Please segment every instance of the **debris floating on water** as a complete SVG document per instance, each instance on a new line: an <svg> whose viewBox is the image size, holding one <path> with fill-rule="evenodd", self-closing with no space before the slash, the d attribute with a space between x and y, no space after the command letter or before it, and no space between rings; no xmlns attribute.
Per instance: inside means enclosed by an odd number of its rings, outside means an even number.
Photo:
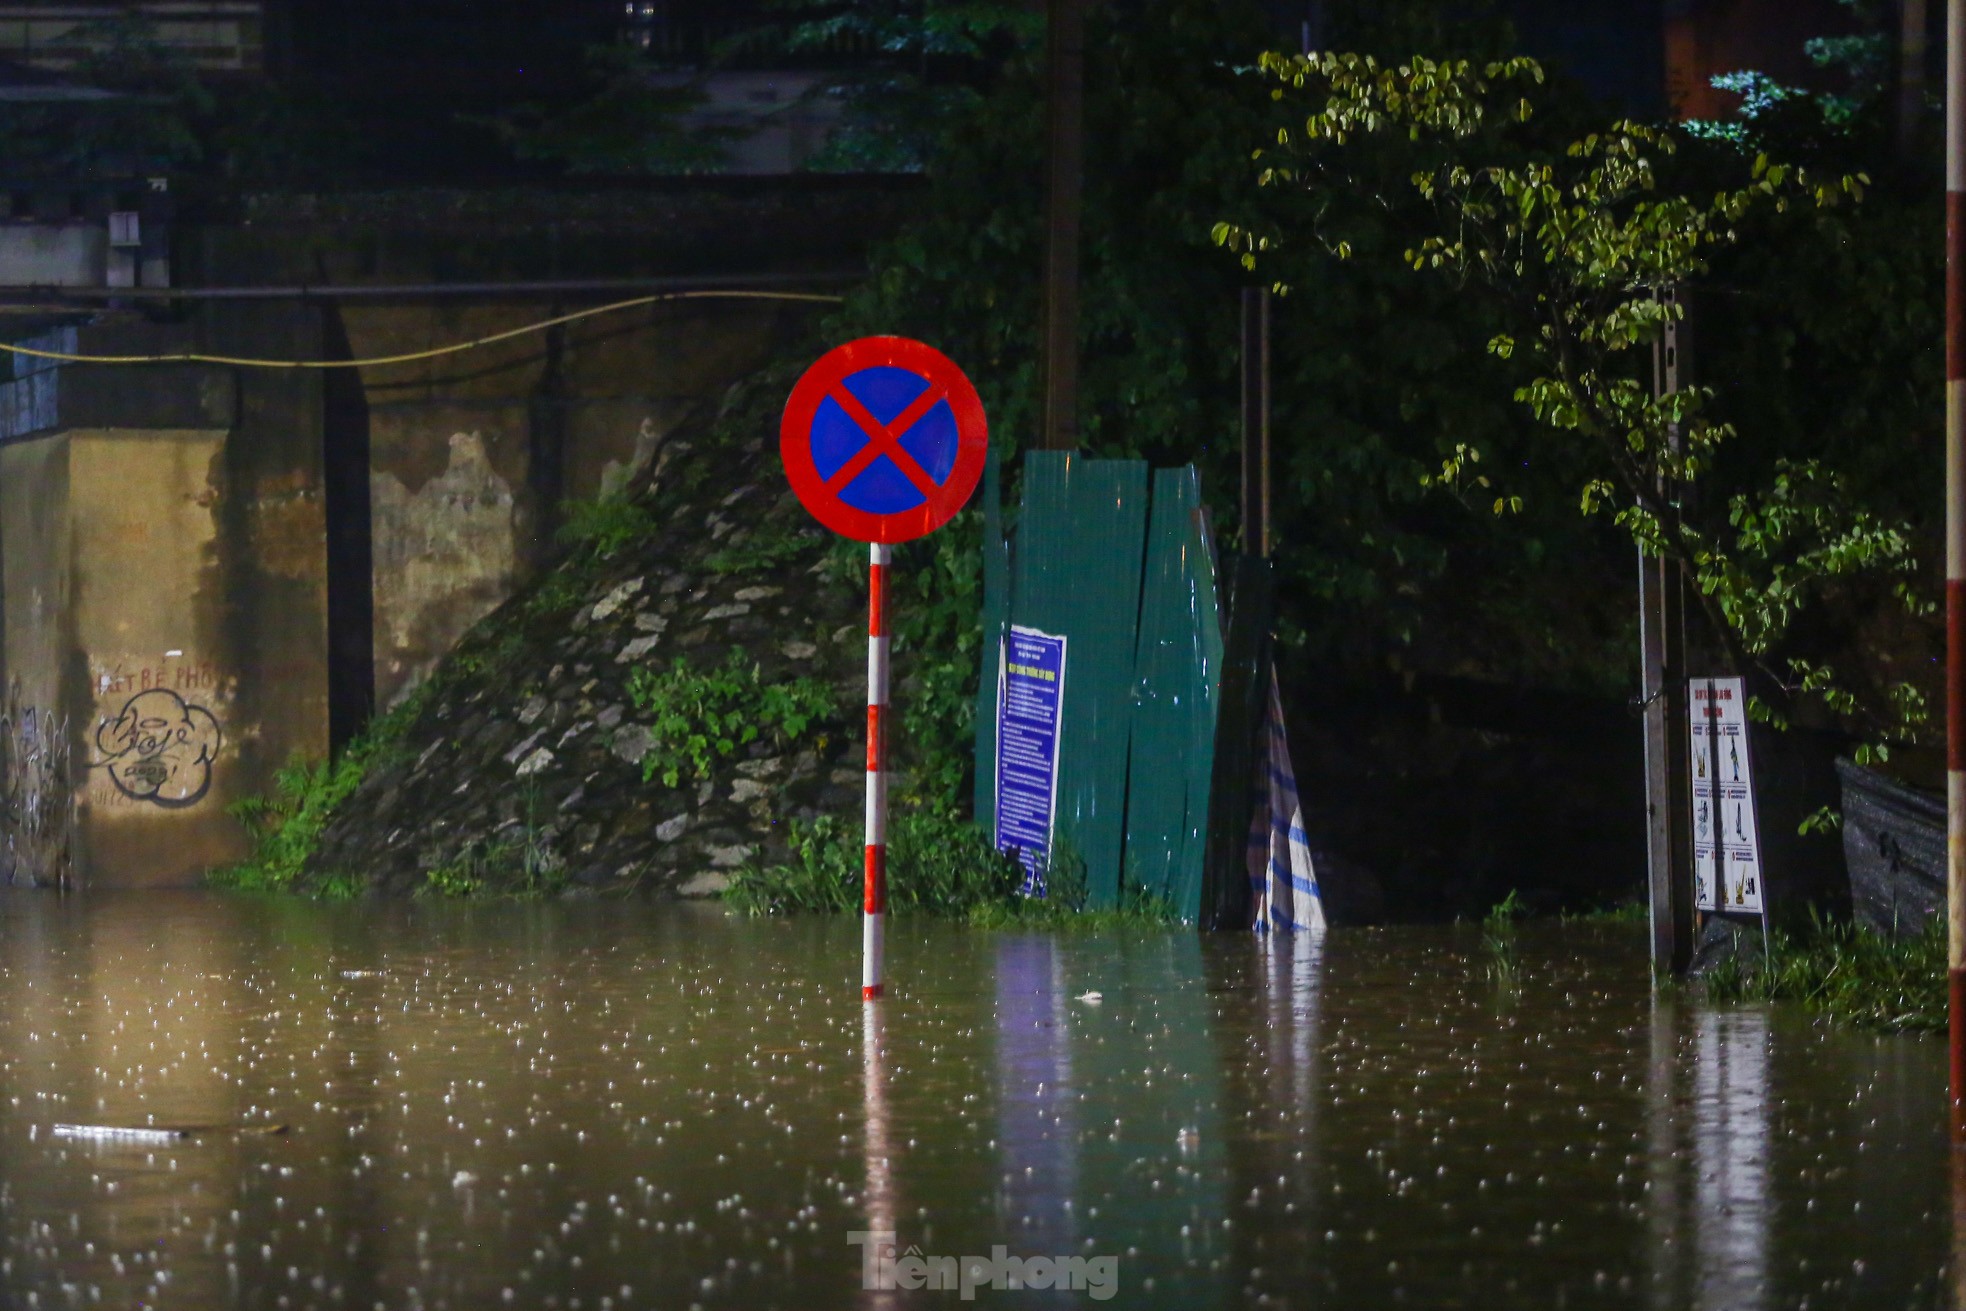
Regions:
<svg viewBox="0 0 1966 1311"><path fill-rule="evenodd" d="M107 1141L142 1142L162 1142L183 1140L192 1136L188 1130L171 1128L63 1124L53 1125L53 1136L60 1137Z"/></svg>
<svg viewBox="0 0 1966 1311"><path fill-rule="evenodd" d="M262 1125L216 1125L133 1126L57 1124L52 1128L53 1136L91 1140L137 1143L150 1143L188 1140L199 1135L225 1133L266 1135L283 1135L289 1131L285 1123Z"/></svg>

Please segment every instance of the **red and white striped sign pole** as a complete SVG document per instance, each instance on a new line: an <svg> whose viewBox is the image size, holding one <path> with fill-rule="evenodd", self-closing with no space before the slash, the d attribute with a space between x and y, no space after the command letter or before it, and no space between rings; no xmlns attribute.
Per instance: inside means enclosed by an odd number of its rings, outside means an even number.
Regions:
<svg viewBox="0 0 1966 1311"><path fill-rule="evenodd" d="M1966 0L1949 0L1946 95L1946 547L1948 831L1947 853L1950 1076L1951 1119L1955 1140L1966 1137Z"/></svg>
<svg viewBox="0 0 1966 1311"><path fill-rule="evenodd" d="M801 504L827 529L870 545L870 574L862 996L870 1003L884 994L884 934L886 910L887 715L890 642L886 611L887 577L893 544L919 539L949 523L973 494L987 462L988 438L983 406L972 383L953 362L930 346L902 337L859 338L830 350L810 367L793 388L780 424L780 449L788 482Z"/></svg>
<svg viewBox="0 0 1966 1311"><path fill-rule="evenodd" d="M888 701L889 641L885 610L886 576L891 557L891 546L875 542L870 548L867 739L863 945L863 1001L877 1000L883 993L884 926L886 906L886 823L887 801L885 749L885 709Z"/></svg>

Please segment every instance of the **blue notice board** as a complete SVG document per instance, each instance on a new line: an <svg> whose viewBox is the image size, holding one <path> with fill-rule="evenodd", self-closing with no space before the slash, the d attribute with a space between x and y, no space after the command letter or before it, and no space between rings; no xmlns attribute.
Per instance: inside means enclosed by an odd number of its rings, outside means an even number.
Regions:
<svg viewBox="0 0 1966 1311"><path fill-rule="evenodd" d="M1025 870L1024 892L1031 895L1044 894L1044 870L1051 848L1054 824L1067 638L1012 625L1000 647L996 774L996 844L999 851L1015 851Z"/></svg>

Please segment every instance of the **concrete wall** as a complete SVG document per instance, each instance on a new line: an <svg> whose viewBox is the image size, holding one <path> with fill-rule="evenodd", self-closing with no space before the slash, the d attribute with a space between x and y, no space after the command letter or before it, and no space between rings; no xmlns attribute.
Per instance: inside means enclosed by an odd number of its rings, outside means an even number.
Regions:
<svg viewBox="0 0 1966 1311"><path fill-rule="evenodd" d="M696 301L640 307L451 357L361 370L369 421L376 704L385 707L404 697L469 627L503 600L552 555L561 502L620 491L682 417L716 402L728 385L764 363L796 311L771 303ZM366 359L483 337L565 313L567 305L541 300L472 305L348 306L341 311L352 356Z"/></svg>
<svg viewBox="0 0 1966 1311"><path fill-rule="evenodd" d="M223 809L228 802L256 790L259 780L241 779L239 739L260 729L235 713L241 665L220 627L218 467L227 432L223 430L82 430L67 434L73 652L83 674L81 730L88 772L80 809L80 845L93 880L127 886L191 882L206 868L244 855L244 834Z"/></svg>
<svg viewBox="0 0 1966 1311"><path fill-rule="evenodd" d="M67 715L77 796L76 877L86 886L182 886L247 852L247 834L225 810L235 800L268 792L273 770L294 753L317 759L326 754L325 525L321 492L319 379L181 365L119 368L67 365L35 372L38 405L12 411L0 452L0 676L20 679L26 703ZM198 345L299 356L320 346L311 310L289 306L226 310L197 325L152 323L134 315L102 315L64 328L63 348L87 354L168 354Z"/></svg>
<svg viewBox="0 0 1966 1311"><path fill-rule="evenodd" d="M108 231L102 224L72 223L0 223L0 273L9 284L25 286L103 286L108 258Z"/></svg>
<svg viewBox="0 0 1966 1311"><path fill-rule="evenodd" d="M243 540L229 538L225 458L230 429L76 429L0 447L0 586L4 586L4 672L21 679L26 702L66 712L71 728L77 803L77 876L85 886L167 886L194 883L212 866L236 860L247 851L246 834L225 809L233 801L265 791L271 768L293 751L319 757L327 747L318 666L270 698L264 685L281 681L281 672L240 642L227 589L233 556L278 551L277 534L249 532ZM313 546L292 563L318 576L319 517L303 533ZM310 634L317 649L323 638L317 609Z"/></svg>
<svg viewBox="0 0 1966 1311"><path fill-rule="evenodd" d="M467 628L514 591L552 554L561 503L618 490L684 416L717 403L729 385L774 357L819 310L765 301L680 300L629 309L459 354L360 369L356 387L330 375L328 483L336 486L335 453L363 452L367 484L330 492L332 533L358 514L373 525L368 542L339 541L328 566L336 643L368 632L366 659L338 649L335 740L344 740L363 689L384 709L409 693ZM574 186L242 196L228 212L205 215L176 243L186 284L298 283L359 285L836 271L860 267L869 243L895 228L913 184L822 179L660 182L644 188ZM346 300L324 308L323 354L353 359L400 355L497 334L610 299L587 295Z"/></svg>
<svg viewBox="0 0 1966 1311"><path fill-rule="evenodd" d="M70 603L70 535L68 438L57 435L0 447L0 626L0 672L21 682L24 704L53 709L63 708L63 675L73 640L73 612Z"/></svg>
<svg viewBox="0 0 1966 1311"><path fill-rule="evenodd" d="M20 678L30 703L64 709L75 734L80 879L94 886L184 885L248 850L229 803L271 791L273 772L295 754L317 761L360 728L373 708L405 696L466 630L550 559L562 502L620 491L685 417L716 406L731 384L799 342L814 308L753 301L678 300L638 307L440 358L327 373L198 366L48 366L1 382L0 513L0 676ZM386 283L773 272L852 266L869 238L891 228L900 192L798 184L783 188L627 193L422 193L250 200L239 213L201 216L178 233L186 284ZM335 303L295 298L203 304L171 320L122 311L19 328L85 354L154 355L189 351L280 359L368 359L490 336L594 303L595 297L404 297Z"/></svg>

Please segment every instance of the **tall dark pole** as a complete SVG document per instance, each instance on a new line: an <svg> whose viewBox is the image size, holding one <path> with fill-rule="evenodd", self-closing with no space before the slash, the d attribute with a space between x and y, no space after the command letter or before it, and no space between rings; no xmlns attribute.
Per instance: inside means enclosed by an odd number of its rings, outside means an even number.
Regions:
<svg viewBox="0 0 1966 1311"><path fill-rule="evenodd" d="M1910 164L1916 156L1917 129L1924 107L1927 48L1927 0L1901 0L1900 14L1899 71L1897 118L1897 144L1901 161Z"/></svg>
<svg viewBox="0 0 1966 1311"><path fill-rule="evenodd" d="M1227 590L1228 616L1218 701L1202 893L1201 927L1212 930L1248 930L1252 913L1248 863L1251 820L1267 798L1258 776L1266 778L1264 736L1272 678L1273 575L1269 555L1269 447L1270 411L1269 291L1246 288L1241 296L1242 408L1241 553L1235 559Z"/></svg>
<svg viewBox="0 0 1966 1311"><path fill-rule="evenodd" d="M1045 397L1040 447L1065 451L1078 445L1079 254L1083 177L1083 25L1085 0L1048 0L1048 73L1049 127L1044 342Z"/></svg>
<svg viewBox="0 0 1966 1311"><path fill-rule="evenodd" d="M1681 975L1691 963L1693 921L1690 834L1689 728L1686 708L1685 597L1677 564L1639 550L1642 694L1646 777L1648 883L1654 974ZM1655 351L1655 391L1663 396L1680 388L1681 342L1678 322L1670 316ZM1676 493L1670 488L1661 488L1671 516Z"/></svg>
<svg viewBox="0 0 1966 1311"><path fill-rule="evenodd" d="M1259 558L1269 558L1270 547L1270 290L1246 287L1242 293L1242 515L1244 552Z"/></svg>
<svg viewBox="0 0 1966 1311"><path fill-rule="evenodd" d="M1946 520L1948 833L1949 1011L1951 1120L1956 1143L1966 1138L1966 938L1966 0L1949 0L1946 102Z"/></svg>

